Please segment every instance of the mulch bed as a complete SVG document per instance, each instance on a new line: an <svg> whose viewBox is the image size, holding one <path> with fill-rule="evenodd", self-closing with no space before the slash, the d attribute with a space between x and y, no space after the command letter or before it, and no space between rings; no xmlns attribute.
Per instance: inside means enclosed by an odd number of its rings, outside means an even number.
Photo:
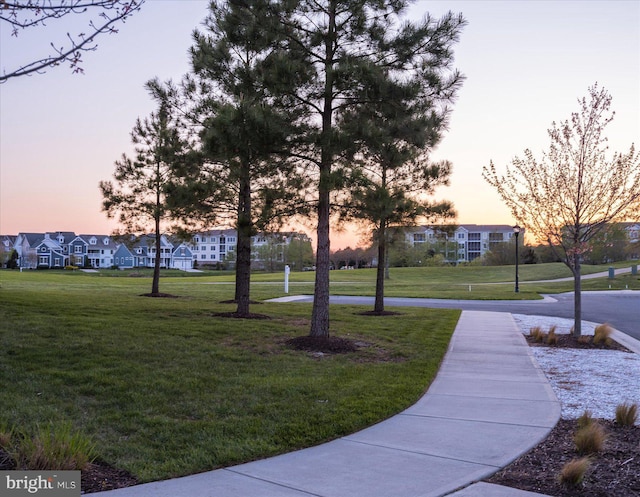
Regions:
<svg viewBox="0 0 640 497"><path fill-rule="evenodd" d="M527 341L530 346L557 347L562 348L591 349L617 350L621 351L630 352L628 349L612 339L610 339L606 342L593 343L593 336L589 335L584 335L578 338L575 337L569 334L557 334L557 343L553 345L537 341L531 335L525 335Z"/></svg>
<svg viewBox="0 0 640 497"><path fill-rule="evenodd" d="M180 298L179 296L171 295L173 294L161 293L147 293L139 295L145 297L158 298Z"/></svg>
<svg viewBox="0 0 640 497"><path fill-rule="evenodd" d="M127 471L115 468L103 462L96 461L81 472L81 489L82 493L91 493L133 486L139 483L138 479Z"/></svg>
<svg viewBox="0 0 640 497"><path fill-rule="evenodd" d="M562 419L543 442L486 481L492 483L557 497L628 497L640 495L640 426L624 427L607 420L598 420L609 435L602 451L591 456L591 464L582 483L577 487L563 485L557 479L564 464L572 459L582 457L576 452L573 438L577 425L577 420L566 420Z"/></svg>
<svg viewBox="0 0 640 497"><path fill-rule="evenodd" d="M573 459L582 457L576 452L573 438L577 428L577 420L561 419L545 440L486 481L510 487L557 497L623 497L640 496L640 426L627 427L621 426L610 420L597 420L606 430L608 437L603 450L591 456L591 464L582 483L578 486L567 486L560 483L558 478L564 464ZM558 334L558 343L550 347L565 347L585 349L602 349L630 351L612 339L606 344L593 344L593 336L583 336L579 338L564 334ZM526 336L527 340L531 346L551 346L544 343L536 342L532 337Z"/></svg>
<svg viewBox="0 0 640 497"><path fill-rule="evenodd" d="M348 353L358 351L358 346L355 342L351 340L333 336L323 337L308 336L300 336L286 341L286 345L292 349L305 351L315 353L331 354Z"/></svg>

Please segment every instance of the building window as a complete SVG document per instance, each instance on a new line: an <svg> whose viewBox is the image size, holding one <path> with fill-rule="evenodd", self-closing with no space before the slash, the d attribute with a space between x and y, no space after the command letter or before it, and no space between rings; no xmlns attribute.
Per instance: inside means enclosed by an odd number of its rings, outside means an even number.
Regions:
<svg viewBox="0 0 640 497"><path fill-rule="evenodd" d="M457 238L460 239L464 239L465 237L464 233L458 233Z"/></svg>
<svg viewBox="0 0 640 497"><path fill-rule="evenodd" d="M82 252L82 246L80 245L76 245L74 248L74 253L79 254L83 253Z"/></svg>
<svg viewBox="0 0 640 497"><path fill-rule="evenodd" d="M39 259L39 264L42 265L47 265L48 263L48 257L46 256L40 256Z"/></svg>
<svg viewBox="0 0 640 497"><path fill-rule="evenodd" d="M216 259L216 255L215 254L211 254L211 259L214 260Z"/></svg>
<svg viewBox="0 0 640 497"><path fill-rule="evenodd" d="M414 243L424 243L426 240L425 234L423 233L417 233L413 235L413 239Z"/></svg>
<svg viewBox="0 0 640 497"><path fill-rule="evenodd" d="M469 233L468 238L470 240L481 240L481 233Z"/></svg>
<svg viewBox="0 0 640 497"><path fill-rule="evenodd" d="M60 266L60 260L59 258L55 258L55 266Z"/></svg>
<svg viewBox="0 0 640 497"><path fill-rule="evenodd" d="M201 254L201 259L204 259L202 260L206 259L206 254Z"/></svg>

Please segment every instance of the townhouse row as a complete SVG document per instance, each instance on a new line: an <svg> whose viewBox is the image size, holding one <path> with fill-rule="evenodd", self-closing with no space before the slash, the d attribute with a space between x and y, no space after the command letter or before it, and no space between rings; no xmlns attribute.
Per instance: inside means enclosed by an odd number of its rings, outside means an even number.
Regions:
<svg viewBox="0 0 640 497"><path fill-rule="evenodd" d="M107 235L79 234L64 231L40 233L20 233L16 236L0 235L0 245L6 260L14 249L17 255L17 267L30 269L59 268L74 266L99 269L116 267L121 269L154 267L156 258L160 256L160 267L184 270L192 269L196 266L215 266L225 262L234 263L237 238L237 231L229 229L217 229L196 234L189 242L165 235L161 235L160 254L156 253L155 236L147 235L136 238L130 245ZM252 239L253 248L259 248L266 245L282 246L290 244L292 240L304 240L310 244L309 238L303 233L290 232L286 233L256 235ZM254 258L258 264L260 251L254 250ZM275 253L283 254L282 250Z"/></svg>

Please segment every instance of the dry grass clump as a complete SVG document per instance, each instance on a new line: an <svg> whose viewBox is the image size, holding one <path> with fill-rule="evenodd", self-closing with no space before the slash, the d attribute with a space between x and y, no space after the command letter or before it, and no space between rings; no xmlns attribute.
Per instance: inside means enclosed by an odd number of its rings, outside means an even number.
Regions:
<svg viewBox="0 0 640 497"><path fill-rule="evenodd" d="M587 410L585 410L583 414L578 418L577 419L577 425L578 429L581 429L586 427L592 424L594 421L591 411Z"/></svg>
<svg viewBox="0 0 640 497"><path fill-rule="evenodd" d="M634 426L638 418L638 405L634 403L628 403L624 402L626 403L621 404L616 407L615 417L616 423L622 426Z"/></svg>
<svg viewBox="0 0 640 497"><path fill-rule="evenodd" d="M606 323L599 325L595 328L594 333L593 342L595 345L602 344L610 345L612 340L611 341L611 336L613 332L613 328Z"/></svg>
<svg viewBox="0 0 640 497"><path fill-rule="evenodd" d="M537 342L543 342L545 338L545 335L540 326L536 326L532 328L531 327L529 335Z"/></svg>
<svg viewBox="0 0 640 497"><path fill-rule="evenodd" d="M604 428L597 422L593 421L588 423L587 425L577 430L574 436L574 442L578 453L583 454L594 454L601 451L607 438Z"/></svg>
<svg viewBox="0 0 640 497"><path fill-rule="evenodd" d="M576 487L580 485L584 479L584 477L590 466L590 459L587 457L583 457L578 459L573 459L565 464L560 472L559 479L562 484L569 486Z"/></svg>
<svg viewBox="0 0 640 497"><path fill-rule="evenodd" d="M540 326L535 326L530 329L529 335L535 342L540 343L545 343L549 345L556 345L558 342L558 337L556 333L557 325L552 325L547 333L544 332Z"/></svg>
<svg viewBox="0 0 640 497"><path fill-rule="evenodd" d="M546 343L549 345L556 345L558 342L558 337L555 331L556 327L554 325L549 331L546 338Z"/></svg>

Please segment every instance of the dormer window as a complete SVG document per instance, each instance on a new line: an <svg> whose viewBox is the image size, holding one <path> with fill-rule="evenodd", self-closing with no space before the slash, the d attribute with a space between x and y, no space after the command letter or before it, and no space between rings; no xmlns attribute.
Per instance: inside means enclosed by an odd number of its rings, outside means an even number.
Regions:
<svg viewBox="0 0 640 497"><path fill-rule="evenodd" d="M64 236L60 235L58 238L58 242L61 244L64 243Z"/></svg>
<svg viewBox="0 0 640 497"><path fill-rule="evenodd" d="M105 245L109 245L110 241L111 240L107 237L106 236L103 240L103 244Z"/></svg>
<svg viewBox="0 0 640 497"><path fill-rule="evenodd" d="M96 245L97 243L97 239L94 237L92 237L89 241L91 245Z"/></svg>

